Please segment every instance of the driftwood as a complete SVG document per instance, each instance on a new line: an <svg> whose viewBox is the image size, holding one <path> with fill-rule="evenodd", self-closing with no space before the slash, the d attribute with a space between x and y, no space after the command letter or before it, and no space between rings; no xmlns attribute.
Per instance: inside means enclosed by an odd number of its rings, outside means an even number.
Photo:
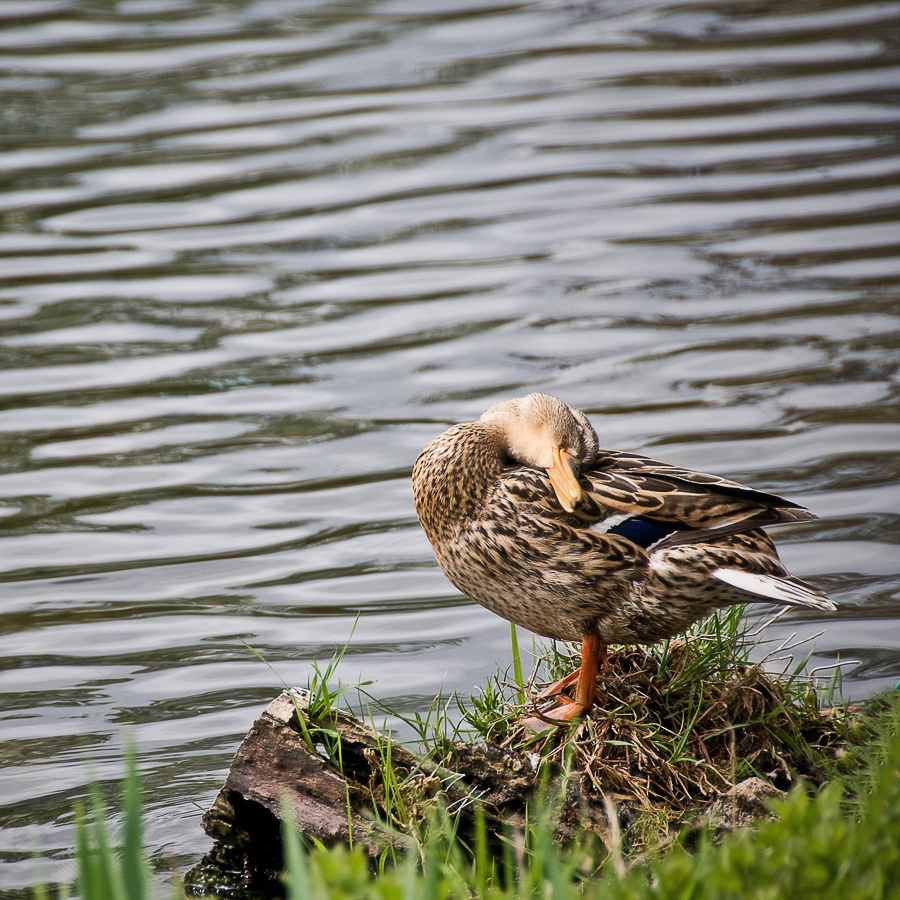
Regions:
<svg viewBox="0 0 900 900"><path fill-rule="evenodd" d="M273 888L282 863L281 828L285 818L293 820L303 837L327 845L354 842L373 860L390 848L402 853L406 843L400 822L393 821L384 796L385 765L389 759L393 784L400 784L406 806L423 808L438 795L458 815L463 833L474 826L474 804L479 803L491 834L502 834L518 821L525 799L533 792L535 772L526 758L493 746L452 743L443 748L454 769L417 755L377 734L349 713L334 709L327 722L310 717L308 692L294 688L273 700L255 722L237 751L221 792L202 819L205 832L216 841L213 849L186 876L186 889L198 894L227 893L236 886L265 890Z"/></svg>

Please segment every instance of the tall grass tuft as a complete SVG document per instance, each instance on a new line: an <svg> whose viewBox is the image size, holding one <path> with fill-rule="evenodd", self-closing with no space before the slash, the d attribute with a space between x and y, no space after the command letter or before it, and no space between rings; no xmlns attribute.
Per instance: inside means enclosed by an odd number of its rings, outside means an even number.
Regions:
<svg viewBox="0 0 900 900"><path fill-rule="evenodd" d="M135 754L129 747L126 751L126 771L120 803L123 814L120 843L117 848L109 823L108 815L96 784L91 787L89 808L76 808L76 845L77 859L76 894L79 900L150 900L158 894L144 848L143 809ZM47 896L46 891L38 896Z"/></svg>

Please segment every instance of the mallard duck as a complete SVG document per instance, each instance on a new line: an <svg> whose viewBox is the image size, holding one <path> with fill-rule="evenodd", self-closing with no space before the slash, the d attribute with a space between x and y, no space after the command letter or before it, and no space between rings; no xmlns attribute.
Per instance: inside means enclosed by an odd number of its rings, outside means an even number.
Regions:
<svg viewBox="0 0 900 900"><path fill-rule="evenodd" d="M787 573L764 526L815 519L815 515L797 504L717 476L700 473L631 453L600 450L596 433L584 413L553 396L537 393L495 404L476 421L455 425L428 444L417 458L412 477L416 512L445 575L462 593L497 614L540 635L560 641L582 641L581 667L543 694L547 696L575 684L574 700L564 697L544 715L561 722L586 713L596 701L598 669L608 670L606 648L609 643L649 644L675 635L714 611L733 604L763 602L835 610L825 593Z"/></svg>

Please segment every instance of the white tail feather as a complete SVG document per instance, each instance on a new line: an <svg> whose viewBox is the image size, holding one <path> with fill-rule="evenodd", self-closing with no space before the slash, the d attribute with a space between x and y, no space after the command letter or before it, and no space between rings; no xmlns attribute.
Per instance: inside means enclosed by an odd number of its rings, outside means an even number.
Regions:
<svg viewBox="0 0 900 900"><path fill-rule="evenodd" d="M734 569L718 568L712 573L715 578L743 591L757 596L762 600L793 605L799 605L833 611L836 607L834 603L818 592L801 584L774 576L753 573Z"/></svg>

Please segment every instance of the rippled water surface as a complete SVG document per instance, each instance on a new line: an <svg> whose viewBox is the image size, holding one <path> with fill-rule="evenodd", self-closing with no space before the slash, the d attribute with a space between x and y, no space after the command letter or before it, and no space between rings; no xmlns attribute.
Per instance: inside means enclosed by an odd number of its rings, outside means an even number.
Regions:
<svg viewBox="0 0 900 900"><path fill-rule="evenodd" d="M895 2L469 3L124 0L120 2L10 1L0 5L0 646L0 897L21 896L36 879L70 879L71 809L91 778L117 781L124 735L133 736L149 798L148 841L160 870L187 868L209 845L198 823L252 719L284 682L301 683L356 627L340 671L343 681L372 680L371 693L402 712L425 711L439 690L468 692L509 661L508 624L459 597L439 572L412 510L409 474L418 449L450 423L475 417L495 400L540 388L588 410L605 446L643 452L785 494L811 507L822 520L778 532L786 562L841 604L836 615L791 614L772 630L778 638L816 634L813 667L844 660L844 694L859 700L900 681L900 415L900 103L900 4ZM265 654L277 677L242 642Z"/></svg>

